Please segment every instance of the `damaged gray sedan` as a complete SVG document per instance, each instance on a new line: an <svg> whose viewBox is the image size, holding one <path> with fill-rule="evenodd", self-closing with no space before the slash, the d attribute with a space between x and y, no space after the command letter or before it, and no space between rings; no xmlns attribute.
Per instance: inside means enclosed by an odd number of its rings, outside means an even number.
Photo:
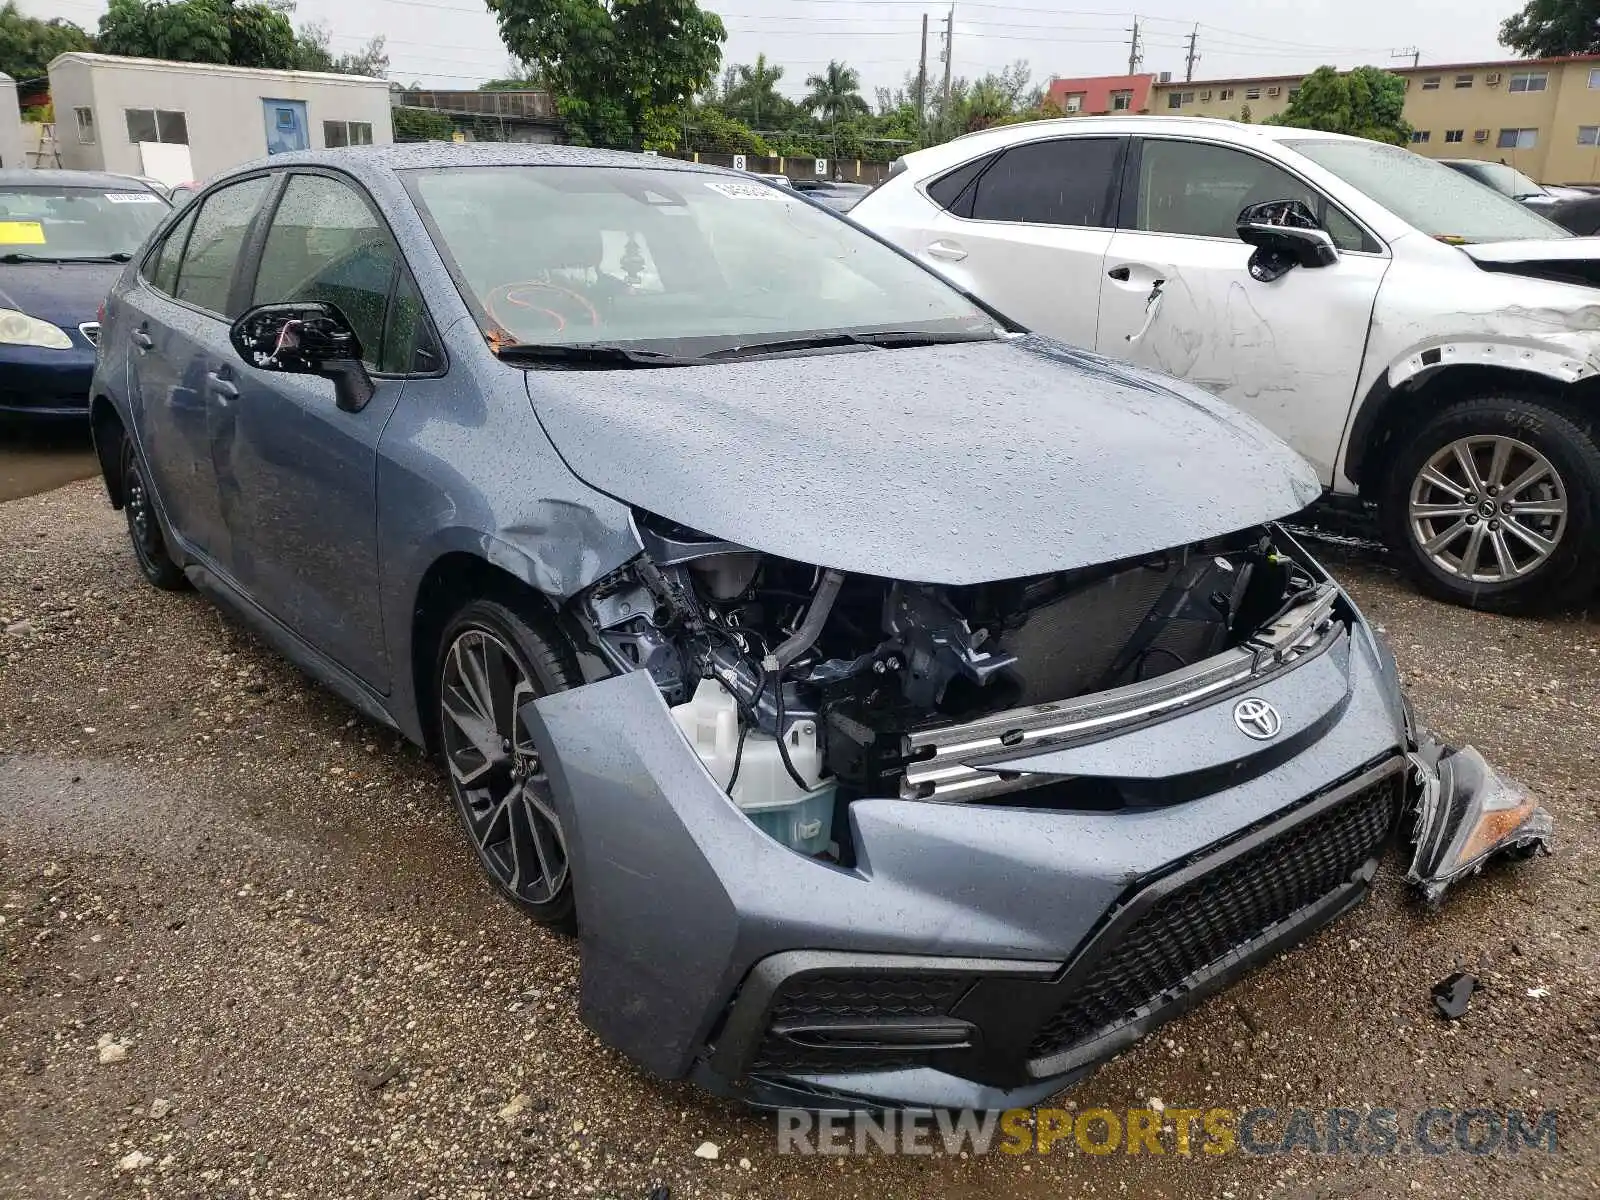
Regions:
<svg viewBox="0 0 1600 1200"><path fill-rule="evenodd" d="M494 887L537 920L578 929L584 1021L649 1070L759 1104L1011 1106L1042 1100L1201 997L1360 902L1397 836L1416 841L1410 873L1431 899L1495 854L1544 848L1550 818L1480 759L1418 738L1388 654L1342 590L1277 523L1319 494L1311 469L1259 425L1198 390L1028 334L885 244L783 189L699 165L563 148L400 146L276 157L220 177L160 231L107 299L92 403L95 437L112 503L125 510L137 564L158 587L199 587L359 710L441 755L469 839Z"/></svg>

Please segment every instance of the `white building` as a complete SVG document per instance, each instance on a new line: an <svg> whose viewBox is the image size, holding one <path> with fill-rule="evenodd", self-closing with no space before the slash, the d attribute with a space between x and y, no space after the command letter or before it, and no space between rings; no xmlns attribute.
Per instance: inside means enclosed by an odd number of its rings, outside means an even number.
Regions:
<svg viewBox="0 0 1600 1200"><path fill-rule="evenodd" d="M0 71L0 168L13 169L30 165L25 155L25 145L18 101L17 88L13 78Z"/></svg>
<svg viewBox="0 0 1600 1200"><path fill-rule="evenodd" d="M57 57L48 68L62 167L151 176L169 184L205 179L224 169L273 152L394 141L387 80L325 73L270 70L70 52Z"/></svg>

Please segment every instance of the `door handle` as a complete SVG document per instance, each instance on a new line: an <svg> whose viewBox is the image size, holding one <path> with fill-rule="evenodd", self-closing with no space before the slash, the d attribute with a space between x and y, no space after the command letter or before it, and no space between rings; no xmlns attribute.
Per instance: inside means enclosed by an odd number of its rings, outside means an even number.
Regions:
<svg viewBox="0 0 1600 1200"><path fill-rule="evenodd" d="M138 351L142 354L152 349L154 344L153 340L142 326L132 334L131 339Z"/></svg>
<svg viewBox="0 0 1600 1200"><path fill-rule="evenodd" d="M927 256L947 261L959 261L967 257L967 252L956 244L941 239L930 243L926 249Z"/></svg>
<svg viewBox="0 0 1600 1200"><path fill-rule="evenodd" d="M1108 277L1119 282L1128 282L1131 275L1131 268L1127 266L1121 266L1110 269L1107 273Z"/></svg>
<svg viewBox="0 0 1600 1200"><path fill-rule="evenodd" d="M1136 333L1128 335L1126 339L1130 344L1137 344L1149 330L1157 314L1164 296L1164 286L1165 280L1157 278L1154 282L1146 302L1144 319L1139 329Z"/></svg>
<svg viewBox="0 0 1600 1200"><path fill-rule="evenodd" d="M226 375L219 371L208 372L206 377L212 391L220 397L226 400L236 399L239 394L238 388Z"/></svg>

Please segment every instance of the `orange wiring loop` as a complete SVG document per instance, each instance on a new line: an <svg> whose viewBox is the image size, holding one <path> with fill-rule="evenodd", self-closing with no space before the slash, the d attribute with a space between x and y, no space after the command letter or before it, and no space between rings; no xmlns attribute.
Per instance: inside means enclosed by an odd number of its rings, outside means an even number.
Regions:
<svg viewBox="0 0 1600 1200"><path fill-rule="evenodd" d="M516 308L548 317L554 324L553 332L559 333L565 330L569 319L556 309L532 302L526 294L530 292L553 292L576 303L588 315L590 327L598 327L601 323L599 314L589 300L580 293L562 286L540 281L523 281L500 285L489 292L485 298L484 305L488 315L499 327L510 328L509 324L496 312L496 304L506 304Z"/></svg>

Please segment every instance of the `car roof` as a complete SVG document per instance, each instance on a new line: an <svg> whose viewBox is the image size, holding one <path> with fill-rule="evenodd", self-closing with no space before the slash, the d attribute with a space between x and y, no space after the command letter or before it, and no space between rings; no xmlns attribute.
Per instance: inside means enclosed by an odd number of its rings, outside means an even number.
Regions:
<svg viewBox="0 0 1600 1200"><path fill-rule="evenodd" d="M750 179L750 173L716 166L644 154L551 144L422 142L284 153L246 163L225 173L226 177L270 167L319 166L341 169L359 178L372 179L405 170L484 166L538 166L627 167L725 175L742 179Z"/></svg>
<svg viewBox="0 0 1600 1200"><path fill-rule="evenodd" d="M115 173L64 169L39 169L17 168L13 169L0 169L0 186L71 186L114 189L128 192L131 184L149 191L148 185L140 177Z"/></svg>

